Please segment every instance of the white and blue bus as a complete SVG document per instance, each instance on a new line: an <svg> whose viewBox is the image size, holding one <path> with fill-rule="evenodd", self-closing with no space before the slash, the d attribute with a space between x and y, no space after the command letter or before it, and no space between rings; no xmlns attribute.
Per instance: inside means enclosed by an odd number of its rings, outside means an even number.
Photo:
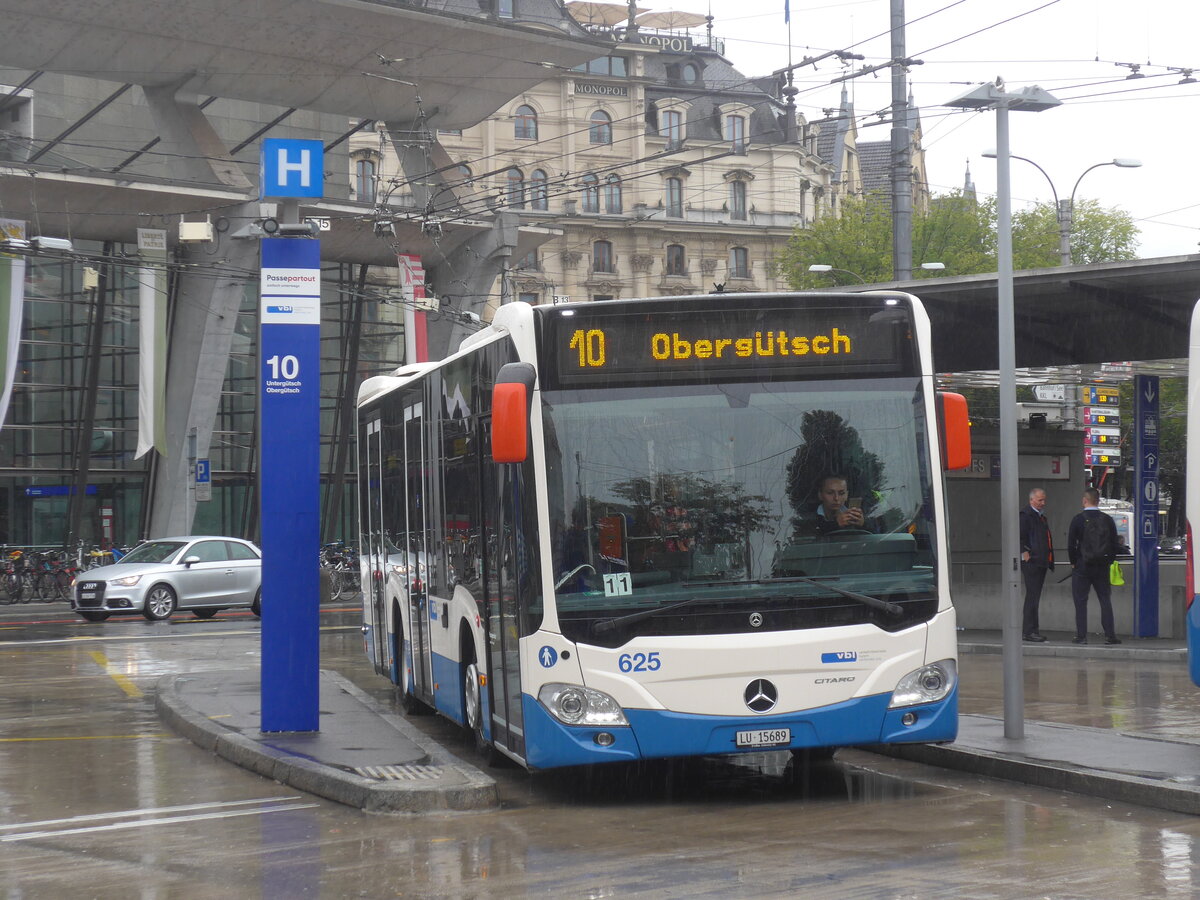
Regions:
<svg viewBox="0 0 1200 900"><path fill-rule="evenodd" d="M851 294L732 294L500 308L493 322L440 362L413 365L363 382L357 404L365 644L374 667L400 687L406 710L433 709L468 728L484 755L504 754L529 769L755 751L952 740L957 730L956 619L951 601L943 468L970 465L966 404L959 395L935 393L928 318L916 298L895 292ZM816 491L831 482L842 488L855 528L826 519Z"/></svg>

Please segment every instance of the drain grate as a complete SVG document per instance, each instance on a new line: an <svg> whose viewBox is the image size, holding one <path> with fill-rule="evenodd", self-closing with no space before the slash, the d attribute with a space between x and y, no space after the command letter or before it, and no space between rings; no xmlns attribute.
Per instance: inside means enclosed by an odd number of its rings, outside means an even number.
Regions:
<svg viewBox="0 0 1200 900"><path fill-rule="evenodd" d="M386 765L384 766L373 766L357 767L352 770L360 776L377 780L409 780L434 779L440 776L440 767L425 765Z"/></svg>

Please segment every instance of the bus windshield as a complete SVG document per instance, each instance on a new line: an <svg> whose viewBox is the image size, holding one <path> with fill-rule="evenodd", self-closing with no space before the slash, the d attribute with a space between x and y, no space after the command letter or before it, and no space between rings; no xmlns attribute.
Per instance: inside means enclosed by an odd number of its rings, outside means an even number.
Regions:
<svg viewBox="0 0 1200 900"><path fill-rule="evenodd" d="M918 378L896 377L795 382L741 382L546 391L543 400L555 596L564 633L576 640L614 647L638 634L669 634L828 626L870 622L894 630L928 618L934 611L933 524L925 407ZM901 604L902 616L855 600L857 594ZM759 615L758 623L746 626L750 612Z"/></svg>

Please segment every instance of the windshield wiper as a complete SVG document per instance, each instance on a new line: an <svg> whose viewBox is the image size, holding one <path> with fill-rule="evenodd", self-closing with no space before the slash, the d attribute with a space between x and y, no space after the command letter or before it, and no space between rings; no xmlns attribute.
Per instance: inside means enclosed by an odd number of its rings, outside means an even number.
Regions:
<svg viewBox="0 0 1200 900"><path fill-rule="evenodd" d="M702 600L712 601L714 598L706 596L696 596L664 606L659 606L638 611L618 617L600 620L592 624L591 631L595 634L602 634L614 630L623 624L630 624L650 618L660 613L674 610Z"/></svg>
<svg viewBox="0 0 1200 900"><path fill-rule="evenodd" d="M894 616L899 616L903 614L903 608L898 604L868 595L848 590L826 582L803 576L790 576L785 579L774 579L779 580L796 581L827 589L847 598L858 601L868 606L882 611Z"/></svg>

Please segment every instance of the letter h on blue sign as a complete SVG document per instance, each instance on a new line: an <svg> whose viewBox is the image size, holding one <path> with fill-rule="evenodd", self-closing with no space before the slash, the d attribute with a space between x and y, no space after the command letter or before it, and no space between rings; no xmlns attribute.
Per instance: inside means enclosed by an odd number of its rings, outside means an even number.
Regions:
<svg viewBox="0 0 1200 900"><path fill-rule="evenodd" d="M323 144L320 140L278 139L263 140L260 161L260 197L299 198L314 198L323 196Z"/></svg>

